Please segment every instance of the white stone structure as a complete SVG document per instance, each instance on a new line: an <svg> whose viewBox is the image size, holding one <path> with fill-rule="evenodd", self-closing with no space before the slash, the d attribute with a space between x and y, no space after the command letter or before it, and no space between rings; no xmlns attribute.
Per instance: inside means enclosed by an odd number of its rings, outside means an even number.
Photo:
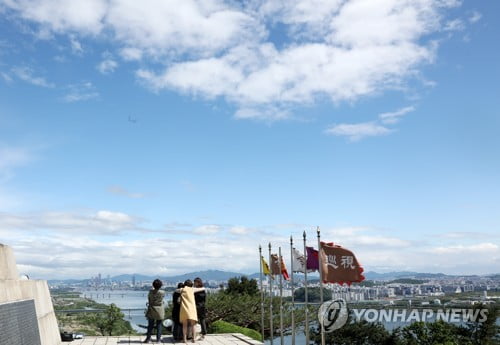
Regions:
<svg viewBox="0 0 500 345"><path fill-rule="evenodd" d="M0 306L4 307L13 306L25 301L34 302L35 309L41 345L61 345L61 339L48 287L47 282L42 280L37 280L21 279L18 272L14 255L12 249L8 246L0 244ZM19 336L10 334L10 340L2 339L8 344L13 343L20 345L30 345L24 343L21 333L18 340L11 338ZM21 323L22 326L23 319L22 314L14 319L8 319L12 324Z"/></svg>

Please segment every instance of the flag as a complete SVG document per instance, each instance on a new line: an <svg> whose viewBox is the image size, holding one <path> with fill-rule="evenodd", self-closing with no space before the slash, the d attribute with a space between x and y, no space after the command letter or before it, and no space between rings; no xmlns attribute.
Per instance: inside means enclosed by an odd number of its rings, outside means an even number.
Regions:
<svg viewBox="0 0 500 345"><path fill-rule="evenodd" d="M304 273L306 268L306 260L304 255L300 253L297 249L293 248L292 252L293 272L299 272Z"/></svg>
<svg viewBox="0 0 500 345"><path fill-rule="evenodd" d="M262 265L263 269L263 274L266 275L270 275L270 271L268 263L266 262L263 256L261 256Z"/></svg>
<svg viewBox="0 0 500 345"><path fill-rule="evenodd" d="M321 256L322 270L321 272L324 282L344 284L345 283L349 285L354 282L362 282L365 278L362 273L363 269L357 260L353 252L347 249L332 243L327 243L321 242L321 245L319 253Z"/></svg>
<svg viewBox="0 0 500 345"><path fill-rule="evenodd" d="M284 279L286 280L290 280L290 277L286 267L285 263L283 259L283 257L281 257L281 274L282 274Z"/></svg>
<svg viewBox="0 0 500 345"><path fill-rule="evenodd" d="M306 259L304 255L297 250L298 249L293 248L292 252L293 268L293 272L300 273L304 273L306 268ZM308 268L308 272L313 272L313 270L309 269Z"/></svg>
<svg viewBox="0 0 500 345"><path fill-rule="evenodd" d="M279 258L277 254L271 254L271 260L270 265L271 263L271 268L270 270L272 275L277 275L281 274L281 271L279 263Z"/></svg>
<svg viewBox="0 0 500 345"><path fill-rule="evenodd" d="M319 266L318 251L316 250L312 247L306 247L307 253L307 261L306 266L308 270L310 270L314 271L319 270Z"/></svg>

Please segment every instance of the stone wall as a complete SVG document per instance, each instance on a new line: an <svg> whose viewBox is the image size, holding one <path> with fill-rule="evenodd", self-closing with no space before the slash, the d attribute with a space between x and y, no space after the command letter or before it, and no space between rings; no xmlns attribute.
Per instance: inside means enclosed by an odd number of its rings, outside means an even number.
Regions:
<svg viewBox="0 0 500 345"><path fill-rule="evenodd" d="M25 329L30 326L30 321L29 310L34 304L36 319L39 335L41 345L60 345L61 343L59 331L48 287L47 282L42 280L32 280L20 279L12 249L8 246L0 244L0 310L9 310L13 320L10 320L10 327L4 329L0 328L0 331L4 333L9 332L9 339L13 339L13 344L20 345L32 345L37 343L32 340L26 340L24 335L19 334L17 339L11 337L16 337L16 329ZM7 339L4 334L0 334L0 338ZM30 329L36 328L36 326L31 325Z"/></svg>

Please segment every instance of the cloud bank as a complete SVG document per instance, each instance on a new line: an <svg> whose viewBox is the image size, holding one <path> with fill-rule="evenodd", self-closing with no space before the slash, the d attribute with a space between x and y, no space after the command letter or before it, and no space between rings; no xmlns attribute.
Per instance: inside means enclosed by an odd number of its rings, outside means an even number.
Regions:
<svg viewBox="0 0 500 345"><path fill-rule="evenodd" d="M419 73L419 67L433 62L436 57L438 35L460 23L477 21L480 15L475 12L470 19L446 19L446 11L461 4L457 0L349 0L323 1L277 0L240 2L217 0L140 1L126 0L75 0L69 4L61 0L1 0L0 8L12 18L32 23L39 37L47 39L63 35L69 37L72 51L82 54L82 40L97 39L109 40L115 48L111 53L126 61L138 61L135 76L146 86L156 91L170 90L207 99L222 98L234 105L237 117L271 120L287 118L293 105L307 105L326 100L334 103L355 101L362 97L376 95L388 89L400 89ZM96 68L102 73L111 73L120 65L115 59L104 59ZM48 86L43 80L31 78L25 71L21 75L27 80Z"/></svg>
<svg viewBox="0 0 500 345"><path fill-rule="evenodd" d="M192 224L174 223L158 229L147 226L149 221L120 211L101 210L84 212L52 212L24 214L0 213L0 237L3 243L12 246L16 254L20 271L34 278L85 278L101 273L107 275L138 272L146 274L172 275L200 270L215 269L247 273L257 273L259 265L257 253L260 244L267 253L267 246L270 242L275 252L281 247L285 260L289 260L290 235L293 235L296 247L302 249L302 229L313 229L308 232L308 245L316 246L316 234L315 227L297 224L252 227L239 224ZM461 233L458 239L453 233L436 234L440 242L432 243L411 240L400 237L398 232L358 226L354 227L322 227L321 240L335 242L354 251L366 270L402 270L464 274L491 274L500 261L500 249L498 238L489 233L478 239L476 233ZM465 254L469 260L461 260Z"/></svg>

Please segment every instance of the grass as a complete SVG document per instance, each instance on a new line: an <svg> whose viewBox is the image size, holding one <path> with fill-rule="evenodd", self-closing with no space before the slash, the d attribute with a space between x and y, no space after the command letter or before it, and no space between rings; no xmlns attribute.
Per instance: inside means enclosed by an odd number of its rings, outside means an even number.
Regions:
<svg viewBox="0 0 500 345"><path fill-rule="evenodd" d="M247 328L239 326L220 320L219 320L212 323L210 327L211 327L211 333L240 333L258 341L263 341L260 333L252 329Z"/></svg>

